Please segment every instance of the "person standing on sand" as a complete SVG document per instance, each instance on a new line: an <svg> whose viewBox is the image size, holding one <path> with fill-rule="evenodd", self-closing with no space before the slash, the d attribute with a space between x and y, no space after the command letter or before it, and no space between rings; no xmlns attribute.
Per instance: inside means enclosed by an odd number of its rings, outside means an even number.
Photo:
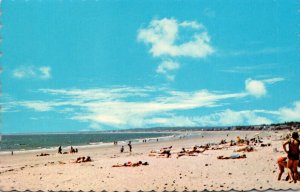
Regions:
<svg viewBox="0 0 300 192"><path fill-rule="evenodd" d="M283 144L283 148L284 150L288 155L288 159L287 166L289 174L290 179L293 179L294 183L296 183L298 178L298 173L297 168L299 160L299 153L300 155L299 146L299 137L298 132L293 132L292 134L292 138L288 140ZM289 149L287 152L286 146L289 145Z"/></svg>
<svg viewBox="0 0 300 192"><path fill-rule="evenodd" d="M131 142L130 140L128 144L130 152L132 152L132 147Z"/></svg>

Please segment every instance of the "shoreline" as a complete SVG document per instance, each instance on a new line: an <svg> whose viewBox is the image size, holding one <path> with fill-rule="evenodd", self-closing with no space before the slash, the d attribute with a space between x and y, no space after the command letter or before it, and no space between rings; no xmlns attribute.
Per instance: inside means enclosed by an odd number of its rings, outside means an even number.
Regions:
<svg viewBox="0 0 300 192"><path fill-rule="evenodd" d="M92 190L97 191L136 191L140 190L147 191L172 191L213 190L217 191L226 190L266 190L271 188L277 190L284 190L289 189L300 190L300 185L283 181L277 181L278 169L276 161L279 156L284 155L282 147L282 140L275 140L278 136L286 134L288 132L281 131L277 133L263 131L258 133L263 139L263 143L270 143L271 146L262 147L259 145L251 145L255 150L252 152L240 152L237 154L245 154L247 158L241 159L233 159L221 160L216 157L221 156L228 156L234 153L235 150L240 148L239 146L225 147L214 150L208 150L195 156L185 156L178 158L177 153L183 148L189 148L196 145L201 145L207 143L220 143L221 139L232 140L236 140L237 136L243 138L246 136L251 139L257 132L250 131L212 132L204 132L203 136L173 140L154 142L141 143L133 145L133 152L129 152L128 146L125 146L125 152L120 154L120 145L94 148L85 148L74 154L61 155L54 151L48 156L37 157L35 153L21 153L13 156L7 155L1 156L0 163L0 190L28 190L35 191L39 190L88 191ZM172 146L172 154L170 158L166 158L149 156L150 151ZM140 161L150 163L146 166L132 167L112 167L113 165L122 164L129 161L134 163ZM86 157L91 156L92 162L80 163L70 163L80 157ZM288 172L286 170L282 177L284 178ZM222 145L216 145L218 148Z"/></svg>
<svg viewBox="0 0 300 192"><path fill-rule="evenodd" d="M140 144L144 144L142 140L146 139L148 144L149 143L156 143L156 141L149 141L159 139L159 141L157 142L179 140L185 137L191 138L196 137L200 137L204 133L211 133L226 132L230 133L241 132L251 132L249 133L256 132L254 133L263 132L268 132L270 131L260 130L261 131L255 130L205 130L203 131L180 131L170 132L172 131L165 132L133 132L135 133L166 133L171 134L173 135L157 137L144 138L136 139L132 139L134 145ZM15 153L33 153L46 151L47 152L57 152L57 150L59 146L54 146L56 147L38 148L30 149L16 150L9 150L1 151L0 149L0 156L6 155L10 155L12 151ZM111 142L94 142L98 144L94 144L74 145L65 146L62 146L62 150L69 151L70 147L72 146L81 150L86 149L112 147L116 146ZM118 143L119 144L115 145L120 147L123 145L127 145L129 140L124 140L122 141L117 141ZM289 130L277 130L275 131L271 131L275 133L278 132L289 132ZM124 132L129 134L134 133L132 132ZM124 133L122 132L118 132L117 134L119 134ZM137 142L134 140L138 140Z"/></svg>
<svg viewBox="0 0 300 192"><path fill-rule="evenodd" d="M188 135L183 135L187 133L185 132L136 132L139 133L167 133L172 135L157 137L153 137L141 138L131 139L133 145L142 144L142 140L147 140L147 143L156 143L157 141L156 142L157 138L159 141L158 142L166 141L170 141L179 139L181 137L194 137L200 134L202 134L198 131ZM59 146L55 146L57 147L37 148L31 149L15 150L9 150L1 151L0 149L0 156L5 155L10 155L12 151L15 153L29 153L44 152L42 151L48 152L52 152L57 151L57 150ZM111 142L95 142L95 144L76 145L62 146L63 151L69 151L70 146L72 146L81 150L83 149L100 148L107 147L111 147L116 146ZM117 141L118 142L117 146L126 145L127 145L130 140L128 139L129 140ZM130 134L133 132L128 132L126 133ZM120 134L124 134L122 133L117 133Z"/></svg>

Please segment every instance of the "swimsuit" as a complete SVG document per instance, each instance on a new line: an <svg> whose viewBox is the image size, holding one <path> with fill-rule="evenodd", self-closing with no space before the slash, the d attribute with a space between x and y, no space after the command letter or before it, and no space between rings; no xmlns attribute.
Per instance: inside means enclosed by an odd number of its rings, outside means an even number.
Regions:
<svg viewBox="0 0 300 192"><path fill-rule="evenodd" d="M299 160L299 141L296 143L298 144L294 144L294 139L292 142L292 139L289 143L288 159L293 160Z"/></svg>

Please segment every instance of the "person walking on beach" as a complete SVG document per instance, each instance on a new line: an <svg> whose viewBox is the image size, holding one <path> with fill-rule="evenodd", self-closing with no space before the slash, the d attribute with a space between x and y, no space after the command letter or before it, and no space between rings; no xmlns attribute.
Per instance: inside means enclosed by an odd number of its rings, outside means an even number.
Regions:
<svg viewBox="0 0 300 192"><path fill-rule="evenodd" d="M290 179L292 179L296 184L298 177L298 173L297 168L299 160L299 153L300 155L299 146L299 137L298 132L293 132L292 134L292 138L288 140L283 144L283 148L286 153L287 153L288 157L287 167L288 169ZM289 150L287 151L286 147L287 145L289 146Z"/></svg>
<svg viewBox="0 0 300 192"><path fill-rule="evenodd" d="M58 151L59 154L62 154L62 150L61 146L59 146Z"/></svg>
<svg viewBox="0 0 300 192"><path fill-rule="evenodd" d="M132 147L131 142L130 140L128 144L130 152L132 152Z"/></svg>

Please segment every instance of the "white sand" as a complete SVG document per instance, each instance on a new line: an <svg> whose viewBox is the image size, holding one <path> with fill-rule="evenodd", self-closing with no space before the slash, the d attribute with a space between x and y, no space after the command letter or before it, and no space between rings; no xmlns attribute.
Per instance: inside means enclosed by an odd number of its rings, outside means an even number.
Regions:
<svg viewBox="0 0 300 192"><path fill-rule="evenodd" d="M56 190L71 190L76 191L81 190L85 191L92 190L122 191L126 190L133 191L141 190L148 191L153 190L158 191L169 190L175 190L180 191L185 190L225 190L234 189L238 190L263 189L300 189L300 183L289 183L285 181L277 181L278 169L276 162L277 157L284 154L282 148L282 141L275 140L275 135L279 135L283 133L266 132L261 135L272 135L271 140L264 139L264 143L272 143L271 147L262 147L254 146L256 150L253 152L244 153L248 156L244 159L239 159L219 160L216 156L223 155L231 155L236 147L220 150L209 150L195 157L191 156L186 156L178 158L175 154L170 158L163 158L149 157L148 154L151 150L155 150L172 145L174 150L171 151L178 151L183 147L190 147L196 144L199 145L210 142L220 142L221 138L226 140L235 139L239 135L243 139L247 133L248 139L257 132L243 131L229 131L231 132L222 131L220 132L204 132L205 138L200 137L173 141L155 142L143 144L133 145L133 152L130 154L126 145L125 148L125 153L119 153L120 146L112 146L88 149L82 149L76 154L59 155L56 151L48 152L51 156L37 157L38 152L32 153L26 153L0 156L0 190ZM140 161L146 161L151 165L147 166L113 168L112 164L123 163L130 161L135 162ZM69 163L70 160L74 160L80 156L88 156L89 154L94 162L81 163L79 164ZM280 152L274 152L273 148L277 148ZM67 164L59 164L59 161L65 162ZM282 179L286 177L287 171L283 175Z"/></svg>

